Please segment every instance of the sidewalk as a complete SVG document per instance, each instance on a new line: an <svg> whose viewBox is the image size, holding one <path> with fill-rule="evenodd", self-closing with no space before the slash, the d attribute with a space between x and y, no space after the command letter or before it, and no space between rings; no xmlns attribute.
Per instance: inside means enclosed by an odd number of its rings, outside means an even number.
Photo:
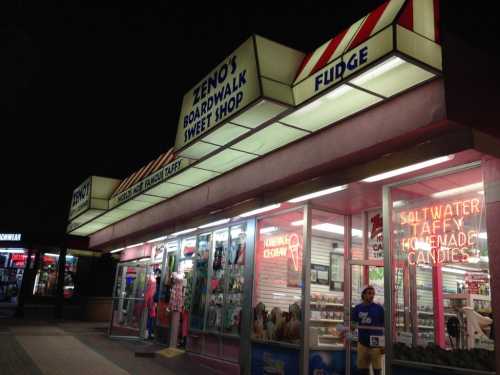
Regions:
<svg viewBox="0 0 500 375"><path fill-rule="evenodd" d="M169 358L158 353L160 351L165 353L164 347L148 342L110 339L107 334L107 324L78 322L64 322L5 319L0 319L0 374L39 375L122 375L131 374L135 375L174 374L210 374L209 370L196 365L184 354L179 354Z"/></svg>

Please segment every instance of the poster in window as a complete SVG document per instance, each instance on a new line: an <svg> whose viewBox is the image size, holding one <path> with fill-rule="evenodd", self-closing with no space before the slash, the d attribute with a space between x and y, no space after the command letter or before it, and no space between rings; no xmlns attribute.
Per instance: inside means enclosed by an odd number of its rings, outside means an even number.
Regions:
<svg viewBox="0 0 500 375"><path fill-rule="evenodd" d="M330 272L329 266L322 265L316 264L311 264L311 283L313 284L326 285L328 286L330 282L329 276Z"/></svg>
<svg viewBox="0 0 500 375"><path fill-rule="evenodd" d="M330 281L329 279L330 286L330 290L335 291L343 291L344 287L344 259L343 255L332 253L330 253Z"/></svg>

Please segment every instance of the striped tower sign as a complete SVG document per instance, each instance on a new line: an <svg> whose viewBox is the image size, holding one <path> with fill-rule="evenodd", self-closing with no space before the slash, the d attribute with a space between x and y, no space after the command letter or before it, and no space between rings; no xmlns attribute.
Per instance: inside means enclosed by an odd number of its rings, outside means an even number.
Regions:
<svg viewBox="0 0 500 375"><path fill-rule="evenodd" d="M439 41L439 0L389 0L366 16L359 20L327 42L305 57L300 67L294 85L312 75L345 53L361 44L383 29L392 24L397 20L398 24L425 37L434 41Z"/></svg>

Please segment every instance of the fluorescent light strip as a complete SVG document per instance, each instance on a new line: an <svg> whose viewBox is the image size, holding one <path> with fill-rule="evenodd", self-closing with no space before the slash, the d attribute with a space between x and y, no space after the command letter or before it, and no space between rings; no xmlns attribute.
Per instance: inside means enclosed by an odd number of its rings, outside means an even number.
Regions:
<svg viewBox="0 0 500 375"><path fill-rule="evenodd" d="M171 236L176 236L189 233L196 231L199 228L195 227L197 228L192 228L184 230L177 232L171 234Z"/></svg>
<svg viewBox="0 0 500 375"><path fill-rule="evenodd" d="M483 239L487 239L488 237L487 238L487 233L485 232L481 232L478 234L478 238Z"/></svg>
<svg viewBox="0 0 500 375"><path fill-rule="evenodd" d="M149 257L145 258L139 259L140 262L145 262L150 260L150 258Z"/></svg>
<svg viewBox="0 0 500 375"><path fill-rule="evenodd" d="M160 237L147 241L147 243L152 243L161 241L166 240L168 236L164 236Z"/></svg>
<svg viewBox="0 0 500 375"><path fill-rule="evenodd" d="M45 256L55 257L59 257L60 256L59 254L51 253L44 253ZM71 255L66 255L65 258L73 258L73 256Z"/></svg>
<svg viewBox="0 0 500 375"><path fill-rule="evenodd" d="M1 253L18 254L26 252L22 249L6 249L4 250L0 250Z"/></svg>
<svg viewBox="0 0 500 375"><path fill-rule="evenodd" d="M223 219L210 223L200 226L198 227L202 229L211 227L225 224L229 222L230 220L228 217L227 219Z"/></svg>
<svg viewBox="0 0 500 375"><path fill-rule="evenodd" d="M316 225L312 226L312 228L317 230L339 234L344 235L344 226L339 225L330 223L321 223ZM361 230L353 228L351 233L353 237L361 237L362 239L363 233Z"/></svg>
<svg viewBox="0 0 500 375"><path fill-rule="evenodd" d="M133 245L126 246L126 249L135 247L140 246L144 244L144 242L140 242L142 243L133 244Z"/></svg>
<svg viewBox="0 0 500 375"><path fill-rule="evenodd" d="M444 272L458 274L463 275L467 273L465 270L461 270L453 268L446 267L442 267L442 271Z"/></svg>
<svg viewBox="0 0 500 375"><path fill-rule="evenodd" d="M483 182L473 184L459 187L446 190L438 192L431 194L431 197L436 198L442 198L474 191L483 189Z"/></svg>
<svg viewBox="0 0 500 375"><path fill-rule="evenodd" d="M275 232L279 230L279 228L275 226L271 226L269 227L265 227L260 229L259 232L261 234L263 234Z"/></svg>
<svg viewBox="0 0 500 375"><path fill-rule="evenodd" d="M303 220L297 220L299 221L295 221L290 224L293 226L302 226L303 224Z"/></svg>
<svg viewBox="0 0 500 375"><path fill-rule="evenodd" d="M296 203L311 199L330 194L338 192L347 189L348 185L340 185L342 186L338 186L323 190L312 193L294 198L288 201L288 202L292 203Z"/></svg>
<svg viewBox="0 0 500 375"><path fill-rule="evenodd" d="M383 74L405 63L405 61L398 57L394 56L364 73L349 82L355 85L362 85L367 82L382 75Z"/></svg>
<svg viewBox="0 0 500 375"><path fill-rule="evenodd" d="M354 90L353 87L347 85L343 85L328 93L329 94L325 95L325 98L329 100L334 99L343 95L350 91Z"/></svg>
<svg viewBox="0 0 500 375"><path fill-rule="evenodd" d="M451 155L440 157L422 162L390 171L386 172L376 175L370 177L362 180L363 182L367 182L371 183L387 179L394 177L412 172L435 165L446 162L453 159L455 155Z"/></svg>
<svg viewBox="0 0 500 375"><path fill-rule="evenodd" d="M274 210L281 207L281 204L279 203L277 204L275 204L264 207L250 211L247 212L240 215L238 216L245 217L253 216L255 215L269 211Z"/></svg>
<svg viewBox="0 0 500 375"><path fill-rule="evenodd" d="M110 251L110 253L116 253L124 250L125 248L123 247L121 248L120 248Z"/></svg>

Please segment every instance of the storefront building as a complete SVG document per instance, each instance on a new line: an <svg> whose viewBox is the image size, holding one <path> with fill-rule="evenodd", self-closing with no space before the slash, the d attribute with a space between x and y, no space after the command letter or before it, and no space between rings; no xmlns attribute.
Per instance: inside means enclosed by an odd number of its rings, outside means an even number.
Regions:
<svg viewBox="0 0 500 375"><path fill-rule="evenodd" d="M356 374L358 361L358 337L352 325L352 308L360 302L362 288L369 283L376 291L375 301L384 307L384 334L373 340L373 347L384 347L383 374L494 374L499 364L494 352L498 335L499 277L498 237L495 225L500 218L500 142L486 132L496 107L483 107L499 94L486 63L482 72L475 72L470 62L456 56L471 56L484 62L486 58L440 31L438 1L390 0L308 55L257 36L249 39L184 96L175 148L122 181L91 178L74 192L76 212L70 219L68 233L88 237L91 248L112 252L121 258L115 280L110 335L148 338L153 337L172 346L184 346L191 357L221 372L251 374Z"/></svg>
<svg viewBox="0 0 500 375"><path fill-rule="evenodd" d="M89 297L95 300L99 295L91 283L91 278L96 280L101 290L105 292L106 288L111 289L112 280L105 281L95 273L102 265L101 253L88 250L85 242L78 238L68 238L60 245L48 244L46 239L40 239L37 235L22 233L0 233L0 303L1 315L8 316L16 315L21 316L25 315L49 318L57 317L88 318L93 314L87 314L83 311L88 303ZM111 308L109 297L100 302L108 305L105 309ZM113 271L113 261L108 266L106 272ZM59 260L64 256L64 261Z"/></svg>

